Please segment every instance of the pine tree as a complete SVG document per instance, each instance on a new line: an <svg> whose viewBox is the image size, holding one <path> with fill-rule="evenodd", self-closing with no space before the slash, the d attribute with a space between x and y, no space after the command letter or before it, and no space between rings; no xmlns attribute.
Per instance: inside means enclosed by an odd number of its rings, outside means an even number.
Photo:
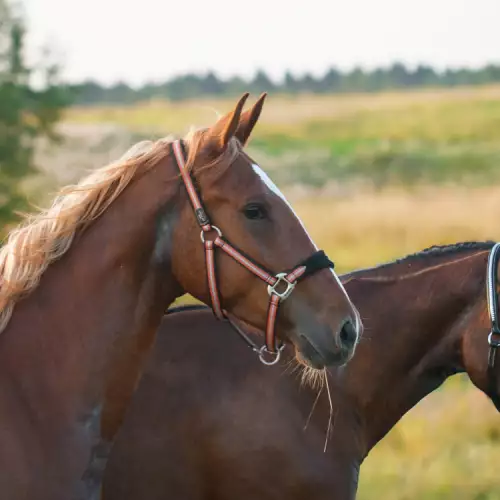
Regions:
<svg viewBox="0 0 500 500"><path fill-rule="evenodd" d="M58 81L59 68L45 57L41 64L34 67L27 67L24 49L26 30L22 17L18 12L18 7L5 0L0 0L0 235L5 224L13 218L15 211L25 208L25 200L19 188L20 179L35 172L34 151L36 140L42 136L54 141L58 139L53 128L60 118L62 111L68 102L68 94ZM35 76L37 85L32 84Z"/></svg>

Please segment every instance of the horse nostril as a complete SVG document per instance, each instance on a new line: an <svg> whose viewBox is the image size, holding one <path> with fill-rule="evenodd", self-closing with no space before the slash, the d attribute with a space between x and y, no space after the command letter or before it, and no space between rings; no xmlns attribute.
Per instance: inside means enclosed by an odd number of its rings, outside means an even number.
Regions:
<svg viewBox="0 0 500 500"><path fill-rule="evenodd" d="M354 347L357 341L357 333L355 328L351 320L347 320L342 327L339 334L339 338L342 345L342 347L348 348L350 349Z"/></svg>

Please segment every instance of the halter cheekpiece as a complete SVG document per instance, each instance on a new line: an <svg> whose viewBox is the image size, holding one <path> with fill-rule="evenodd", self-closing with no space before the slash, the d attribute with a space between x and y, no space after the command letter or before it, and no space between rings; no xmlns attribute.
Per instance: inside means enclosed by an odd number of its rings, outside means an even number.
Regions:
<svg viewBox="0 0 500 500"><path fill-rule="evenodd" d="M284 345L278 345L275 336L275 325L279 304L290 296L298 282L308 276L320 270L334 267L333 263L322 250L316 252L289 271L282 272L274 275L245 255L224 239L222 232L218 227L212 224L209 217L202 204L201 197L195 187L190 174L185 167L185 153L182 141L178 140L172 143L172 149L198 223L201 228L201 240L204 246L208 285L211 301L211 306L215 316L221 320L227 319L233 327L259 356L259 358L264 364L271 365L278 362ZM237 262L267 284L267 292L270 297L266 324L265 343L262 347L257 346L246 333L231 320L222 306L218 289L215 259L215 250L217 246ZM271 361L267 361L265 356L270 354L275 356Z"/></svg>
<svg viewBox="0 0 500 500"><path fill-rule="evenodd" d="M498 393L494 370L497 358L498 350L500 346L500 328L498 314L498 307L497 276L498 263L500 258L500 243L496 243L491 249L488 260L486 281L488 309L491 323L491 330L488 336L489 351L488 358L488 389L489 395L496 407L500 412L500 396Z"/></svg>

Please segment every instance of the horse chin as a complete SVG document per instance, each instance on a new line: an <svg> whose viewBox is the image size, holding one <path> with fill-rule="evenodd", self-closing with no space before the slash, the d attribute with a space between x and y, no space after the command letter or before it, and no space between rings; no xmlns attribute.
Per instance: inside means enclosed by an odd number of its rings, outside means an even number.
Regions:
<svg viewBox="0 0 500 500"><path fill-rule="evenodd" d="M304 358L297 349L295 352L295 358L300 368L300 381L302 386L309 387L314 390L318 390L322 388L326 380L326 375L325 368L318 368L312 365L308 360Z"/></svg>
<svg viewBox="0 0 500 500"><path fill-rule="evenodd" d="M322 359L316 357L312 358L305 356L303 352L296 347L295 348L295 357L298 363L308 370L320 371L326 367Z"/></svg>
<svg viewBox="0 0 500 500"><path fill-rule="evenodd" d="M298 343L294 343L296 358L299 363L309 368L317 370L321 370L327 367L339 367L344 365L351 359L353 352L348 349L341 348L335 352L330 352L322 353L306 338L300 334Z"/></svg>

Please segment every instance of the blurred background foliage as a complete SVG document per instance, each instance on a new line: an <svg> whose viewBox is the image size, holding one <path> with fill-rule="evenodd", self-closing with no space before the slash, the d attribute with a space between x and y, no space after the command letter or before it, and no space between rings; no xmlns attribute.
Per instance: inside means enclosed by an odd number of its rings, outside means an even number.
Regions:
<svg viewBox="0 0 500 500"><path fill-rule="evenodd" d="M16 212L30 209L30 203L49 203L57 186L77 180L85 172L117 158L137 140L187 132L191 125L205 126L213 122L217 112L224 113L233 106L235 97L245 91L271 93L249 148L251 153L284 190L316 241L334 257L340 271L374 265L429 246L467 240L499 239L500 222L500 65L490 65L477 69L452 69L441 71L423 65L410 69L399 63L369 71L359 68L344 72L333 67L320 76L286 74L280 83L273 81L261 70L248 80L239 77L223 80L214 73L182 75L165 82L132 87L124 83L107 86L91 81L68 85L61 82L60 67L48 51L42 53L38 62L29 65L25 53L26 27L21 6L0 0L0 232L4 235L18 219ZM413 499L500 500L500 479L496 465L500 435L499 417L487 399L462 377L455 377L411 411L375 449L362 467L359 499L409 500Z"/></svg>

